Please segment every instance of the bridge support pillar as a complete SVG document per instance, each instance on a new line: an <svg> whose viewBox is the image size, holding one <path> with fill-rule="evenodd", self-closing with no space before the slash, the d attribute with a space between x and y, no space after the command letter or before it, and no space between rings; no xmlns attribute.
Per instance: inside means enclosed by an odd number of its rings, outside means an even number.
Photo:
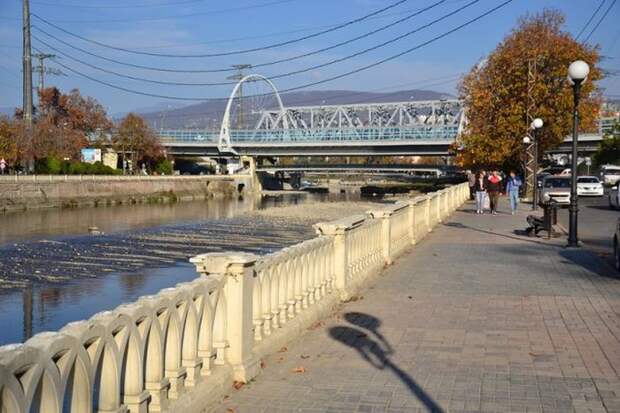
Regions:
<svg viewBox="0 0 620 413"><path fill-rule="evenodd" d="M256 158L249 156L242 156L241 161L243 165L249 165L249 171L251 175L252 179L252 190L258 192L262 191L262 185L258 177L256 169L257 165Z"/></svg>

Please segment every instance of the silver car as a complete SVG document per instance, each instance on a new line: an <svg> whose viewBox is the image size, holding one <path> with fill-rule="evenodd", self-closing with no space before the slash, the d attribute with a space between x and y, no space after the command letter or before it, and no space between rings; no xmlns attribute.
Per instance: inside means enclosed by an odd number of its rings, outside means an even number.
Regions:
<svg viewBox="0 0 620 413"><path fill-rule="evenodd" d="M619 189L620 185L620 181L618 181L611 187L608 194L609 206L612 209L620 209L620 191Z"/></svg>
<svg viewBox="0 0 620 413"><path fill-rule="evenodd" d="M539 191L539 199L541 204L546 204L553 200L560 206L567 206L570 204L571 178L570 176L564 176L553 175L544 177L542 183L542 187Z"/></svg>

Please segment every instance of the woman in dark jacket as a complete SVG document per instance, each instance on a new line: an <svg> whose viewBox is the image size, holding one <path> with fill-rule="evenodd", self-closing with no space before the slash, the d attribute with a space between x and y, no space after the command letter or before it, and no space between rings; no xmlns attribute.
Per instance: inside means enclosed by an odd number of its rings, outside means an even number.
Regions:
<svg viewBox="0 0 620 413"><path fill-rule="evenodd" d="M497 170L494 170L487 180L487 191L489 196L490 202L491 214L496 215L497 213L497 209L499 198L502 188L502 179Z"/></svg>
<svg viewBox="0 0 620 413"><path fill-rule="evenodd" d="M474 189L476 196L476 202L477 214L483 214L487 188L486 175L485 171L481 170L476 176L474 187Z"/></svg>

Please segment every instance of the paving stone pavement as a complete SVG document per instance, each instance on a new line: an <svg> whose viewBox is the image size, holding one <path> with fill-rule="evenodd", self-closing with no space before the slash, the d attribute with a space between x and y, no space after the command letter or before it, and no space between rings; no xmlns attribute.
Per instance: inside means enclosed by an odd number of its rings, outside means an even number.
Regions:
<svg viewBox="0 0 620 413"><path fill-rule="evenodd" d="M260 412L388 412L393 413L427 411L466 412L620 412L620 280L614 270L597 257L584 250L568 250L562 247L564 240L549 241L524 237L514 230L524 228L526 211L514 216L506 214L477 216L468 204L387 269L359 300L345 304L330 318L311 329L280 352L265 359L263 371L255 380L238 390L233 390L213 412Z"/></svg>

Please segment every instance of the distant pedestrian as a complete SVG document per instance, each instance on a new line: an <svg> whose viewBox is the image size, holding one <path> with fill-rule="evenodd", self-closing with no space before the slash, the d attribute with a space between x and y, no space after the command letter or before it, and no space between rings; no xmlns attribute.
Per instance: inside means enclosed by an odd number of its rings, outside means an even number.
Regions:
<svg viewBox="0 0 620 413"><path fill-rule="evenodd" d="M506 191L509 197L512 216L516 213L518 207L519 201L519 191L522 184L521 180L514 171L511 171L509 176L507 180Z"/></svg>
<svg viewBox="0 0 620 413"><path fill-rule="evenodd" d="M487 186L487 192L489 197L491 213L494 215L497 215L497 209L499 200L499 196L501 192L502 186L502 179L497 170L494 170L488 178L486 186Z"/></svg>
<svg viewBox="0 0 620 413"><path fill-rule="evenodd" d="M483 214L486 197L487 193L486 184L487 186L486 178L486 174L484 170L480 170L475 176L475 182L474 187L476 198L476 209L477 207L476 214Z"/></svg>
<svg viewBox="0 0 620 413"><path fill-rule="evenodd" d="M468 170L467 173L468 182L469 188L470 200L474 200L475 196L475 190L476 174L475 174L470 170Z"/></svg>

